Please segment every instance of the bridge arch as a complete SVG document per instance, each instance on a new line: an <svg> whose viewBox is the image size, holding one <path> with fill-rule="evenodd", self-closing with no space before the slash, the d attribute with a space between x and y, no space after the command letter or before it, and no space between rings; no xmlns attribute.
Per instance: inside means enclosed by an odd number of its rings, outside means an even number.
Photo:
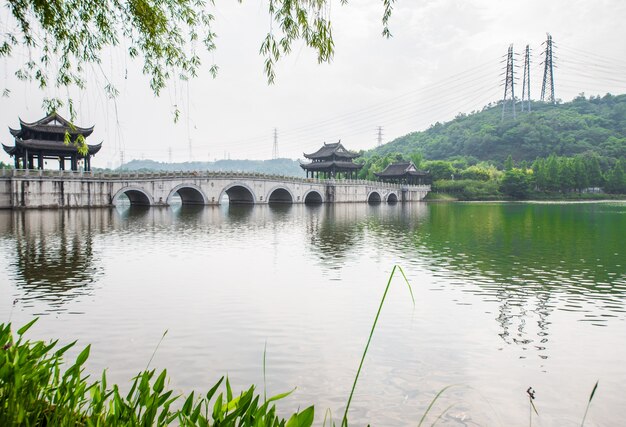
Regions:
<svg viewBox="0 0 626 427"><path fill-rule="evenodd" d="M396 193L392 191L392 192L389 193L386 198L386 202L389 204L394 204L398 202L399 201L398 197Z"/></svg>
<svg viewBox="0 0 626 427"><path fill-rule="evenodd" d="M171 204L173 196L178 193L181 199L183 205L208 205L208 199L201 188L194 184L179 184L172 189L169 194L167 198L167 205Z"/></svg>
<svg viewBox="0 0 626 427"><path fill-rule="evenodd" d="M367 202L372 204L376 204L381 203L382 199L380 194L378 191L374 190L369 193L367 197Z"/></svg>
<svg viewBox="0 0 626 427"><path fill-rule="evenodd" d="M112 199L111 204L114 206L116 206L119 200L122 195L126 195L132 205L150 206L154 204L153 197L147 192L143 189L138 187L132 187L124 187L117 191Z"/></svg>
<svg viewBox="0 0 626 427"><path fill-rule="evenodd" d="M295 199L292 192L287 188L283 186L276 186L269 191L267 195L266 199L268 203L275 203L292 204Z"/></svg>
<svg viewBox="0 0 626 427"><path fill-rule="evenodd" d="M225 187L221 192L218 200L220 203L224 195L228 195L230 205L231 204L254 204L257 198L252 188L244 183L240 182L233 182Z"/></svg>
<svg viewBox="0 0 626 427"><path fill-rule="evenodd" d="M303 198L303 202L306 204L319 204L324 203L324 200L322 195L319 191L315 190L309 190L304 194Z"/></svg>

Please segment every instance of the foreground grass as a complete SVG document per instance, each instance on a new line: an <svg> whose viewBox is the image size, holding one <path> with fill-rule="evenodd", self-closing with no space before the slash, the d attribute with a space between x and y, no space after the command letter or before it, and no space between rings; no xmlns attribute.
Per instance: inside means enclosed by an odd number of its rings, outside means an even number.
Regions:
<svg viewBox="0 0 626 427"><path fill-rule="evenodd" d="M105 371L100 379L92 382L84 372L84 365L89 355L90 345L84 349L69 368L62 372L63 356L75 343L57 349L57 340L50 343L25 340L23 336L36 319L17 331L17 337L11 331L11 324L0 324L0 426L146 426L176 424L183 426L264 426L307 427L312 425L314 418L314 406L309 407L286 418L277 416L274 403L291 393L277 395L267 399L261 397L253 387L235 394L232 390L228 380L222 377L206 394L196 395L193 391L189 396L176 395L165 389L167 374L166 369L158 374L153 370L145 370L135 377L127 394L121 394L117 385L108 386ZM173 409L172 404L179 399L182 403L179 409Z"/></svg>

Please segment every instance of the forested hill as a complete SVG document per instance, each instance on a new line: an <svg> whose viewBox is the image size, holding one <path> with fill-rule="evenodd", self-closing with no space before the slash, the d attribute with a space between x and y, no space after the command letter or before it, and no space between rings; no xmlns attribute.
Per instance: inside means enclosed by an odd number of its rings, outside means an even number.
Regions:
<svg viewBox="0 0 626 427"><path fill-rule="evenodd" d="M571 156L586 152L593 152L603 157L616 158L626 157L626 95L607 96L587 98L580 96L570 102L554 105L538 102L532 102L532 112L520 113L518 104L517 118L513 119L509 113L502 121L502 105L489 106L479 112L459 116L447 123L437 123L425 131L409 133L365 154L367 155L395 153L407 154L419 152L427 159L448 159L458 157L471 157L481 160L502 163L510 154L515 161L530 160L555 154L561 156Z"/></svg>

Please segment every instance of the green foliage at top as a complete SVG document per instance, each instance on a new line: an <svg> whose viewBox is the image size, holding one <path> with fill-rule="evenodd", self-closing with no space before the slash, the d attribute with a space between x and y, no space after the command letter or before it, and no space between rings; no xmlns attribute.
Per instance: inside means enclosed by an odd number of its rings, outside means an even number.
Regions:
<svg viewBox="0 0 626 427"><path fill-rule="evenodd" d="M89 356L90 346L85 348L71 365L64 365L63 356L75 343L57 349L57 341L49 342L24 340L23 336L36 320L17 330L17 338L11 331L11 324L0 324L0 426L162 426L174 424L184 426L233 426L310 427L314 419L314 408L311 406L284 419L278 416L273 402L284 398L291 393L280 394L265 400L256 393L254 386L235 395L227 378L221 393L217 393L225 378L220 379L207 393L197 395L193 392L186 397L175 394L166 388L167 374L165 369L157 375L156 370L147 370L140 373L134 378L128 393L122 393L117 385L108 386L105 371L99 380L90 380L89 376L84 374L84 366ZM182 405L179 410L172 407L178 399Z"/></svg>
<svg viewBox="0 0 626 427"><path fill-rule="evenodd" d="M367 158L374 155L384 156L390 153L408 154L420 151L426 159L440 160L458 157L472 158L478 161L491 161L502 166L509 155L516 163L525 160L531 162L538 158L545 158L551 155L570 157L587 152L596 154L604 158L616 159L626 157L626 95L609 95L587 98L582 95L570 102L556 105L534 102L531 113L519 113L516 118L501 118L501 105L487 106L481 111L459 116L447 123L436 123L425 131L410 133L365 154Z"/></svg>
<svg viewBox="0 0 626 427"><path fill-rule="evenodd" d="M213 0L128 0L113 1L92 0L6 0L5 4L7 11L0 40L0 57L22 56L28 58L15 74L19 79L36 82L41 89L48 87L86 87L86 68L104 73L104 93L112 98L119 94L102 68L102 59L111 46L123 46L129 57L143 59L143 73L150 77L150 87L157 96L171 78L186 80L199 74L201 63L199 48L212 53L216 48L217 36L213 29L215 4ZM265 72L269 83L274 81L276 60L290 53L293 44L300 41L315 51L319 62L329 62L334 53L329 0L271 0L267 6L270 23L267 35L261 43L260 52L265 59ZM393 0L381 0L383 36L390 37L388 22L391 16ZM57 109L65 103L58 98L44 99L45 109ZM214 63L207 71L214 77L218 67ZM71 113L73 109L71 100L67 100ZM10 91L6 88L3 94L8 95ZM25 47L29 52L20 52Z"/></svg>

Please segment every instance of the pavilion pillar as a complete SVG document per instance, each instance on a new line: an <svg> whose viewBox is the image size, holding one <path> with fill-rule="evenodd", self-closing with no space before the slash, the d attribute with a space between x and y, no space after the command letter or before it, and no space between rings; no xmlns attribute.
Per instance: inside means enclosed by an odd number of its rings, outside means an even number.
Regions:
<svg viewBox="0 0 626 427"><path fill-rule="evenodd" d="M14 157L14 163L15 169L19 169L19 158L16 154Z"/></svg>
<svg viewBox="0 0 626 427"><path fill-rule="evenodd" d="M86 156L88 157L85 157L85 171L87 172L91 171L90 156Z"/></svg>
<svg viewBox="0 0 626 427"><path fill-rule="evenodd" d="M44 169L44 167L43 154L40 152L37 157L38 157L38 169Z"/></svg>
<svg viewBox="0 0 626 427"><path fill-rule="evenodd" d="M33 155L29 155L28 158L28 169L34 169L34 157Z"/></svg>
<svg viewBox="0 0 626 427"><path fill-rule="evenodd" d="M59 156L59 170L61 170L61 171L65 170L65 157L63 156Z"/></svg>
<svg viewBox="0 0 626 427"><path fill-rule="evenodd" d="M71 163L71 170L73 171L77 171L77 162L76 155L72 153L70 161Z"/></svg>

